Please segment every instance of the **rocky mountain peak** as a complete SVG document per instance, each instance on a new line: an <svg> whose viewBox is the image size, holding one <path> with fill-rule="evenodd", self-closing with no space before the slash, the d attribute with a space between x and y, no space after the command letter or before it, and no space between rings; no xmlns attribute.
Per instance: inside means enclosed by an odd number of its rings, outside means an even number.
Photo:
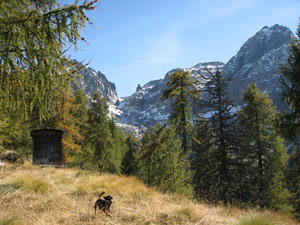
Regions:
<svg viewBox="0 0 300 225"><path fill-rule="evenodd" d="M82 63L75 61L77 60L72 60L76 65L77 68L81 68L80 71L81 77L77 77L77 87L75 88L80 88L85 91L85 92L89 99L92 99L94 92L98 92L108 100L110 104L115 104L119 99L118 94L117 96L116 88L115 84L107 80L106 76L102 73L99 71L97 71L90 67L86 67L82 65Z"/></svg>
<svg viewBox="0 0 300 225"><path fill-rule="evenodd" d="M227 71L230 72L234 72L237 70L241 69L244 65L254 63L262 57L267 53L283 47L283 46L287 46L290 41L293 34L291 30L287 27L276 24L276 25L270 27L266 26L259 31L252 37L247 40L245 44L241 47L236 56L235 56L229 60L226 70L229 70L228 65L232 66L235 70ZM234 68L233 66L234 63Z"/></svg>
<svg viewBox="0 0 300 225"><path fill-rule="evenodd" d="M252 37L247 40L245 44L241 47L237 54L231 58L225 66L222 73L224 76L229 77L233 80L229 86L230 97L234 100L237 105L243 104L241 100L242 90L245 90L250 83L253 82L263 91L269 93L273 99L275 104L281 105L278 79L280 75L280 63L286 63L289 53L289 44L293 35L292 31L288 27L277 25L277 24L271 27L265 26Z"/></svg>
<svg viewBox="0 0 300 225"><path fill-rule="evenodd" d="M139 83L136 89L136 92L139 92L143 90L141 85Z"/></svg>
<svg viewBox="0 0 300 225"><path fill-rule="evenodd" d="M169 115L172 110L171 106L170 101L162 101L161 98L163 92L166 88L166 85L169 80L169 76L173 73L182 70L188 71L195 80L200 79L200 74L208 73L208 71L214 72L217 69L222 69L225 64L220 62L207 62L203 63L200 63L193 67L184 69L177 68L170 71L166 73L164 79L162 79L151 81L146 84L142 86L138 85L136 92L132 95L126 98L118 105L118 109L123 112L118 116L118 120L123 124L130 124L138 126L143 126L149 128L156 123L166 123Z"/></svg>
<svg viewBox="0 0 300 225"><path fill-rule="evenodd" d="M92 96L93 92L99 91L109 100L110 106L110 111L116 115L121 128L135 135L140 132L152 126L156 123L165 123L172 109L170 101L161 101L162 92L166 89L166 84L169 80L169 76L173 73L182 70L188 71L195 80L199 81L199 88L201 89L201 79L203 79L203 75L209 77L209 73L218 70L226 77L230 77L232 80L229 85L229 97L235 101L236 105L241 106L243 103L241 99L242 93L252 81L264 92L268 93L280 110L285 105L281 103L280 87L278 79L280 75L280 63L286 63L289 53L289 44L293 35L289 28L277 24L270 27L266 26L261 29L246 41L237 53L226 64L216 61L199 63L192 67L183 69L177 68L170 71L161 79L151 81L144 85L137 84L136 92L130 96L120 99L117 96L115 85L107 80L101 72L97 72L91 68L86 68L82 70L83 77L82 86L89 97Z"/></svg>

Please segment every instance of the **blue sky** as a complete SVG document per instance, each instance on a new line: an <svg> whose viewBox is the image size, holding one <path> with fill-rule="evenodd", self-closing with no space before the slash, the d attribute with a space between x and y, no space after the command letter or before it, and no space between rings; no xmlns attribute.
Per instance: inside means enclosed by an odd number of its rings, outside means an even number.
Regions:
<svg viewBox="0 0 300 225"><path fill-rule="evenodd" d="M75 52L71 49L72 58L86 62L90 62L89 66L105 74L108 80L116 84L117 92L120 97L128 96L135 92L138 83L142 85L152 80L161 79L170 70L174 68L186 68L191 67L200 62L217 61L227 62L231 57L235 55L242 45L246 41L264 26L271 26L275 24L285 25L295 32L298 25L300 14L300 0L294 0L126 0L100 0L96 5L98 9L87 14L96 27L89 26L83 34L89 44L82 43L78 46L83 50ZM66 0L62 2L75 2Z"/></svg>

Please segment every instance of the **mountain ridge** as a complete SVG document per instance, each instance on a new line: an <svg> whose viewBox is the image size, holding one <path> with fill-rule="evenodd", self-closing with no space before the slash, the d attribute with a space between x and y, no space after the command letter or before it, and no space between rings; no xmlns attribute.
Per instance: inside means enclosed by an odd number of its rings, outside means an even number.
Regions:
<svg viewBox="0 0 300 225"><path fill-rule="evenodd" d="M202 75L209 75L209 72L214 72L219 69L222 75L232 79L229 85L229 97L234 100L235 104L240 108L243 104L241 97L242 93L251 82L255 82L262 91L269 94L277 106L279 110L283 111L286 106L281 100L279 79L280 73L280 63L286 64L289 53L289 43L294 35L290 29L280 25L276 24L270 27L265 26L257 32L244 43L236 54L226 64L218 61L206 62L199 63L192 67L188 68L179 68L173 69L166 73L162 79L152 80L143 85L138 84L136 90L132 95L120 98L117 94L115 85L107 80L104 74L99 71L97 72L91 68L83 69L84 79L84 85L87 95L91 97L91 92L98 91L108 99L111 111L116 117L120 126L126 130L126 126L141 128L144 130L151 127L156 123L165 123L172 109L169 101L162 102L160 98L170 75L171 74L182 69L189 72L193 78L199 81Z"/></svg>

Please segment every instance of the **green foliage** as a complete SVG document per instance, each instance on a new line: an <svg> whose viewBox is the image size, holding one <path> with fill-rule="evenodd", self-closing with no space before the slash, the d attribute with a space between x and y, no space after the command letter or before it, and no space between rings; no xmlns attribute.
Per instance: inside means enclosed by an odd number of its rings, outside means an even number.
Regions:
<svg viewBox="0 0 300 225"><path fill-rule="evenodd" d="M300 129L300 103L299 99L300 91L300 79L299 81L300 72L300 24L299 24L296 35L297 34L296 38L291 41L290 45L290 49L291 53L288 59L288 65L282 65L280 81L282 89L282 96L289 108L289 111L285 112L282 116L281 121L281 129L287 139L292 140L299 137Z"/></svg>
<svg viewBox="0 0 300 225"><path fill-rule="evenodd" d="M292 213L293 213L296 219L300 221L300 175L299 177L300 169L300 149L297 145L293 145L293 150L291 154L291 165L287 173L287 177L286 178L289 186L289 190L292 192L291 201L293 208Z"/></svg>
<svg viewBox="0 0 300 225"><path fill-rule="evenodd" d="M82 127L84 139L82 148L80 152L76 158L76 163L82 167L101 171L105 171L113 173L121 173L121 167L122 159L124 152L123 148L124 140L123 135L119 129L115 126L114 121L109 119L108 114L108 106L106 100L97 93L95 93L93 97L92 106L88 111L88 119L83 127Z"/></svg>
<svg viewBox="0 0 300 225"><path fill-rule="evenodd" d="M128 175L137 175L140 167L138 157L138 149L137 142L134 137L135 136L129 135L126 140L125 142L126 146L126 151L124 156L122 160L122 173Z"/></svg>
<svg viewBox="0 0 300 225"><path fill-rule="evenodd" d="M30 123L27 122L22 120L16 115L6 116L0 112L0 152L5 149L10 150L16 151L22 158L30 156L31 152L31 150Z"/></svg>
<svg viewBox="0 0 300 225"><path fill-rule="evenodd" d="M139 173L139 177L146 183L151 186L154 186L165 192L177 192L181 194L191 195L192 192L190 184L191 180L191 171L188 170L189 164L187 157L189 153L182 153L180 140L176 138L175 129L169 128L165 128L165 126L155 125L149 132L148 130L142 140L143 147L141 151L141 167Z"/></svg>
<svg viewBox="0 0 300 225"><path fill-rule="evenodd" d="M216 162L214 156L216 148L214 134L212 127L210 125L208 120L199 116L196 124L196 128L192 147L193 151L192 153L191 168L194 172L193 182L196 196L201 199L212 201L216 201L214 200L218 198L213 193L214 188L216 179L217 179L216 174L216 166L217 160Z"/></svg>
<svg viewBox="0 0 300 225"><path fill-rule="evenodd" d="M72 125L73 117L67 115L70 107L69 103L70 99L70 82L76 77L76 70L72 69L73 65L64 55L66 49L73 45L75 48L78 41L83 39L79 32L89 21L85 14L85 11L95 9L94 5L97 1L90 2L84 1L83 5L74 4L61 7L56 0L39 1L31 0L25 0L21 1L15 0L5 0L0 2L0 97L0 106L1 110L0 121L0 148L12 149L20 153L21 156L29 157L31 153L31 145L30 130L45 127L60 128L65 129L64 144L67 147L65 151L73 150L79 147L74 143L76 131Z"/></svg>
<svg viewBox="0 0 300 225"><path fill-rule="evenodd" d="M244 129L246 136L244 140L244 150L243 160L248 168L248 174L244 174L248 177L248 189L252 190L248 194L247 198L254 204L276 208L278 205L286 203L286 197L283 193L287 193L284 182L284 170L287 165L287 156L286 149L282 140L276 131L275 125L275 121L277 113L272 101L267 94L263 94L253 82L243 94L243 98L245 105L238 113L239 125Z"/></svg>
<svg viewBox="0 0 300 225"><path fill-rule="evenodd" d="M24 115L30 114L36 108L41 119L47 118L49 114L56 106L56 98L64 91L60 86L71 80L73 76L72 71L66 73L66 67L69 63L64 54L65 50L71 45L76 46L77 42L83 39L79 32L89 21L84 12L86 10L93 10L95 1L89 3L86 1L81 5L74 4L60 7L56 0L39 1L31 0L5 0L0 3L0 78L0 104L1 110L8 113L17 111Z"/></svg>
<svg viewBox="0 0 300 225"><path fill-rule="evenodd" d="M190 102L191 99L196 100L200 97L200 91L196 87L195 81L188 72L183 71L179 71L171 74L167 83L167 89L163 93L161 99L164 100L171 99L175 99L172 105L173 111L169 118L169 123L176 127L176 133L182 137L182 151L187 154L190 142L189 138L191 134L192 128L192 115L191 110L192 110Z"/></svg>
<svg viewBox="0 0 300 225"><path fill-rule="evenodd" d="M280 79L282 88L282 96L290 109L281 115L279 126L281 131L285 138L289 140L294 149L293 167L289 170L288 175L288 184L292 193L291 201L294 208L293 212L296 218L300 221L300 178L300 135L300 103L299 99L300 93L300 79L299 81L300 73L300 22L296 34L296 38L291 41L290 46L290 55L288 59L288 65L282 65L281 75Z"/></svg>
<svg viewBox="0 0 300 225"><path fill-rule="evenodd" d="M198 122L196 135L194 139L192 168L195 170L194 184L199 198L205 198L214 202L222 201L226 204L233 199L233 192L236 180L234 179L235 170L234 166L235 145L237 134L234 125L234 117L231 112L233 105L232 101L228 97L227 92L227 88L229 80L222 77L219 71L214 72L216 73L210 73L209 79L204 77L203 92L207 93L206 97L198 101L198 106L203 114L210 112L211 117L206 120L200 117Z"/></svg>

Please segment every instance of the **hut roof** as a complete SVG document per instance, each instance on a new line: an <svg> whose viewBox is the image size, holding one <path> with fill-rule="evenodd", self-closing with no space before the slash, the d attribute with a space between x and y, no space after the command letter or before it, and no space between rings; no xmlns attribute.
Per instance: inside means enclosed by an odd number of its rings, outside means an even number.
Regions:
<svg viewBox="0 0 300 225"><path fill-rule="evenodd" d="M47 127L47 128L32 130L31 133L31 137L35 134L33 133L37 133L43 131L53 131L58 133L60 133L58 132L63 133L63 130L58 129L54 129Z"/></svg>

